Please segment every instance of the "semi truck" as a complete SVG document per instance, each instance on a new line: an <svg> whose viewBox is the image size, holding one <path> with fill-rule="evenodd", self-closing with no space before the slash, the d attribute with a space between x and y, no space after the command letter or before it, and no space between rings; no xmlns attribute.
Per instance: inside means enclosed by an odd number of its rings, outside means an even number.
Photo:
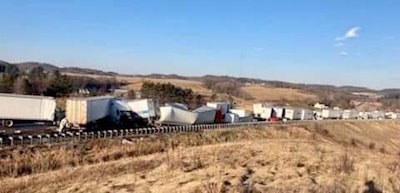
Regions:
<svg viewBox="0 0 400 193"><path fill-rule="evenodd" d="M336 108L332 109L324 109L323 108L322 113L321 115L323 119L340 119L341 117L341 110Z"/></svg>
<svg viewBox="0 0 400 193"><path fill-rule="evenodd" d="M112 101L115 97L105 96L99 97L77 98L67 99L66 104L66 120L69 125L63 125L67 122L63 121L59 128L64 127L71 128L69 127L85 128L95 129L99 124L100 121L103 125L107 125L112 121L111 113L112 115L111 109Z"/></svg>
<svg viewBox="0 0 400 193"><path fill-rule="evenodd" d="M357 119L359 115L359 112L355 110L344 110L342 114L342 119Z"/></svg>
<svg viewBox="0 0 400 193"><path fill-rule="evenodd" d="M12 127L16 124L21 123L29 123L42 122L49 123L53 124L55 122L56 102L54 98L50 97L38 96L0 93L0 126L5 127Z"/></svg>

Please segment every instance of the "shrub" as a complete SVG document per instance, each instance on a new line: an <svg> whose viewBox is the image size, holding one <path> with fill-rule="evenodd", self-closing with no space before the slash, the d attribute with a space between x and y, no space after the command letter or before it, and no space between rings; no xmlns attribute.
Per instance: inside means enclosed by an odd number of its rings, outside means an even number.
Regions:
<svg viewBox="0 0 400 193"><path fill-rule="evenodd" d="M368 147L369 147L370 150L374 150L375 148L375 143L371 142L370 142Z"/></svg>

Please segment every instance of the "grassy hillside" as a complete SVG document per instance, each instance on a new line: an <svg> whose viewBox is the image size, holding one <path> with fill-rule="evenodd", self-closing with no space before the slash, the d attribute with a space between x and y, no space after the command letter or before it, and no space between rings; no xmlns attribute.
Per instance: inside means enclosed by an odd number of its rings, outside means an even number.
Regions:
<svg viewBox="0 0 400 193"><path fill-rule="evenodd" d="M230 130L200 133L169 135L135 141L131 144L122 144L118 142L100 141L67 148L44 148L37 150L21 150L13 152L11 159L1 159L1 163L0 192L197 192L319 192L363 192L364 190L390 192L400 192L400 186L400 121L355 122L339 122L312 124L284 127L280 126L255 129Z"/></svg>

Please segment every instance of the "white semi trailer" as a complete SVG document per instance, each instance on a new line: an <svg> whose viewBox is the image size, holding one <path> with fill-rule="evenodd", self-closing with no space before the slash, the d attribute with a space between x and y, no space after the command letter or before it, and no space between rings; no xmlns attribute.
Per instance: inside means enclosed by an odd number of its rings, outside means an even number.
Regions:
<svg viewBox="0 0 400 193"><path fill-rule="evenodd" d="M191 125L195 124L198 119L199 114L194 112L188 111L184 109L176 107L170 106L163 106L165 107L160 107L160 119L157 121L162 125Z"/></svg>
<svg viewBox="0 0 400 193"><path fill-rule="evenodd" d="M127 103L132 111L136 113L141 117L148 120L151 123L156 120L160 117L160 106L158 100L154 99L141 99L137 100L133 100L127 101Z"/></svg>
<svg viewBox="0 0 400 193"><path fill-rule="evenodd" d="M227 114L227 112L228 114L231 107L230 103L224 102L208 102L206 105L206 106L211 107L216 109L220 109L221 110L223 115Z"/></svg>
<svg viewBox="0 0 400 193"><path fill-rule="evenodd" d="M352 110L347 109L349 110L344 110L342 114L342 119L357 119L359 115L359 112L355 110L350 109Z"/></svg>
<svg viewBox="0 0 400 193"><path fill-rule="evenodd" d="M315 119L313 111L312 111L308 109L302 109L301 121L302 120L311 120Z"/></svg>
<svg viewBox="0 0 400 193"><path fill-rule="evenodd" d="M325 119L339 119L341 116L341 110L337 109L323 109L322 112L322 118Z"/></svg>
<svg viewBox="0 0 400 193"><path fill-rule="evenodd" d="M36 96L28 95L6 94L0 93L0 120L1 126L7 127L11 127L17 122L53 122L55 114L56 106L56 102L54 98L50 97Z"/></svg>
<svg viewBox="0 0 400 193"><path fill-rule="evenodd" d="M286 108L285 111L285 117L283 118L290 120L301 120L302 118L302 109L292 108Z"/></svg>
<svg viewBox="0 0 400 193"><path fill-rule="evenodd" d="M79 127L89 127L94 126L97 121L102 120L109 117L114 114L111 110L111 107L113 103L114 97L106 96L100 97L76 98L67 99L66 104L66 120L74 126Z"/></svg>

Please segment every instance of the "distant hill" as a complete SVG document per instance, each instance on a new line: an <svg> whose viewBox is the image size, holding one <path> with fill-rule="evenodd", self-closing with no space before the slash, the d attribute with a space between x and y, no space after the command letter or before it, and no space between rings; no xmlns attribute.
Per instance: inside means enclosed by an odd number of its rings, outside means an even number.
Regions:
<svg viewBox="0 0 400 193"><path fill-rule="evenodd" d="M245 84L254 84L269 87L285 88L305 90L315 92L323 91L326 92L336 92L349 93L358 92L382 94L400 94L400 89L388 89L378 90L370 89L365 87L349 86L335 86L329 85L311 84L293 83L281 81L267 80L253 78L239 77L226 76L206 75L199 77L191 77L183 76L175 74L150 74L148 75L122 75L125 76L132 76L145 78L162 79L194 80L202 82L206 80L214 80L219 82L224 81L236 82L236 83L244 85ZM5 61L0 60L0 65L15 65L22 71L28 71L36 67L41 66L46 71L53 71L57 70L61 72L68 73L75 73L97 75L101 75L116 76L121 74L114 72L107 72L100 70L87 68L73 67L59 67L55 65L46 63L34 62L9 63Z"/></svg>
<svg viewBox="0 0 400 193"><path fill-rule="evenodd" d="M49 72L58 70L58 71L66 73L76 73L87 74L102 75L106 75L113 76L118 75L118 73L112 72L106 72L99 70L86 68L72 67L59 67L55 65L46 63L34 62L11 63L0 60L0 64L3 65L14 65L18 67L20 71L27 72L36 67L42 67L44 70Z"/></svg>
<svg viewBox="0 0 400 193"><path fill-rule="evenodd" d="M72 67L64 67L60 69L61 72L76 73L89 74L98 75L102 75L115 76L119 74L115 72L106 72L99 70L86 68Z"/></svg>
<svg viewBox="0 0 400 193"><path fill-rule="evenodd" d="M13 63L13 65L16 65L19 69L21 71L29 71L34 68L39 66L43 68L46 71L53 71L60 70L60 68L54 65L45 63L31 62L24 62L22 63Z"/></svg>
<svg viewBox="0 0 400 193"><path fill-rule="evenodd" d="M340 88L340 89L350 92L376 92L376 90L371 89L364 87L348 86L342 86L338 88Z"/></svg>

